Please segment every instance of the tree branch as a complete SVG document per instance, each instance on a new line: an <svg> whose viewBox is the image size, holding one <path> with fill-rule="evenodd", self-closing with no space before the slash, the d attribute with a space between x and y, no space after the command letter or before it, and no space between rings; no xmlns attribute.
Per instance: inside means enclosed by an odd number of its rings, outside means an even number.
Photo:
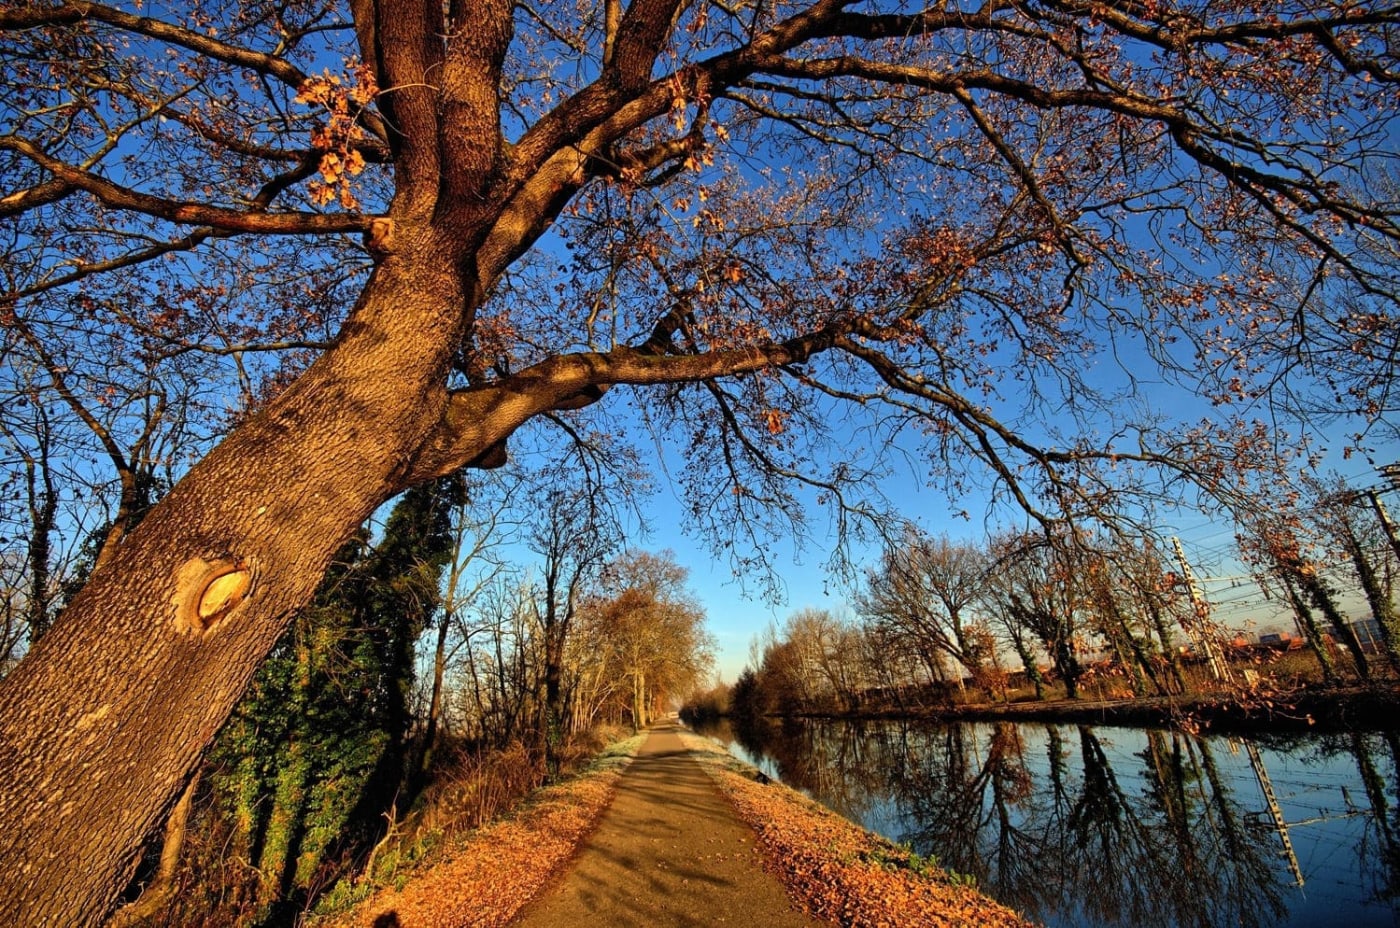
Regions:
<svg viewBox="0 0 1400 928"><path fill-rule="evenodd" d="M341 232L368 231L372 217L349 214L323 214L299 212L275 213L237 210L186 201L171 200L131 189L51 157L29 141L14 137L0 138L0 150L10 150L25 156L71 188L89 193L108 207L132 211L178 224L201 225L228 232L274 234L324 234Z"/></svg>
<svg viewBox="0 0 1400 928"><path fill-rule="evenodd" d="M55 178L25 189L0 197L0 218L19 215L31 209L57 202L72 193L75 189L73 185Z"/></svg>
<svg viewBox="0 0 1400 928"><path fill-rule="evenodd" d="M513 32L513 4L507 0L482 0L458 4L448 25L449 37L441 77L441 131L438 154L443 167L442 199L454 209L469 212L480 209L500 167L504 144L500 120L500 82L504 59Z"/></svg>
<svg viewBox="0 0 1400 928"><path fill-rule="evenodd" d="M601 80L607 82L615 81L626 92L634 93L644 87L650 79L656 59L665 45L678 15L687 0L633 0L622 17L613 41L609 43L611 54Z"/></svg>
<svg viewBox="0 0 1400 928"><path fill-rule="evenodd" d="M436 207L441 179L439 142L438 83L442 78L444 21L441 3L419 0L408 2L377 2L373 0L353 0L351 6L362 59L373 68L379 92L377 103L386 116L389 143L400 178L395 194L394 212L426 219Z"/></svg>
<svg viewBox="0 0 1400 928"><path fill-rule="evenodd" d="M706 381L803 361L833 346L844 327L835 326L782 342L702 354L662 355L626 346L605 353L589 352L557 356L495 382L454 392L440 424L423 445L405 479L405 487L466 465L484 449L501 443L530 418L550 410L580 408L600 397L608 388L620 384L636 385Z"/></svg>
<svg viewBox="0 0 1400 928"><path fill-rule="evenodd" d="M88 20L102 22L129 32L143 35L185 48L199 55L273 77L293 88L299 88L306 80L304 73L285 60L274 55L255 51L217 40L208 35L147 17L133 15L104 5L75 0L50 7L31 5L0 9L0 30L23 30L53 25L72 25Z"/></svg>

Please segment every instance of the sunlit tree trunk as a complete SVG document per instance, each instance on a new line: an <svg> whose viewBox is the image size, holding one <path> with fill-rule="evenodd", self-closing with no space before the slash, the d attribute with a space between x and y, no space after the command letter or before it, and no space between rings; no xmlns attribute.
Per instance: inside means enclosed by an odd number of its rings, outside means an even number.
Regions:
<svg viewBox="0 0 1400 928"><path fill-rule="evenodd" d="M645 672L639 668L633 672L632 678L633 684L633 707L634 727L639 730L646 727L649 721L646 702Z"/></svg>
<svg viewBox="0 0 1400 928"><path fill-rule="evenodd" d="M450 263L424 245L426 253L382 264L340 342L284 394L207 456L125 540L60 617L63 634L47 635L0 689L0 819L9 825L0 838L0 911L20 924L37 924L61 911L64 923L83 924L98 920L129 878L139 855L139 838L158 828L198 759L297 608L309 599L336 549L382 501L403 486L405 466L442 416L447 397L438 382L452 337L425 336L424 327L457 328L465 295ZM59 858L84 861L82 881L46 862ZM159 707L163 724L149 725L152 706ZM121 674L108 673L112 659L125 665ZM94 819L112 822L111 827L91 828Z"/></svg>

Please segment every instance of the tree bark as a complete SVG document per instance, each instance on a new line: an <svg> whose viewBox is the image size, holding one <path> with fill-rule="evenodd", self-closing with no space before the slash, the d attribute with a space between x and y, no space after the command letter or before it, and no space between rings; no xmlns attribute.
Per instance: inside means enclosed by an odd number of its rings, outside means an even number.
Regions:
<svg viewBox="0 0 1400 928"><path fill-rule="evenodd" d="M430 235L411 236L399 230L400 253L380 263L336 345L267 408L228 437L155 508L93 578L34 650L0 686L0 818L8 827L0 837L0 919L23 925L87 925L103 919L137 864L141 838L157 829L212 738L296 609L308 600L337 547L384 501L403 488L414 457L443 417L449 400L442 378L469 297L456 256Z"/></svg>

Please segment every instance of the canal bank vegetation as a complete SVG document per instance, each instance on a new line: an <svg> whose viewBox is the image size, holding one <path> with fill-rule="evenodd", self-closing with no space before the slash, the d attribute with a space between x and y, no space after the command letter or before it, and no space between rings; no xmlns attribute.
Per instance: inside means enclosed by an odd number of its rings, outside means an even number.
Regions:
<svg viewBox="0 0 1400 928"><path fill-rule="evenodd" d="M867 569L847 611L803 608L753 641L750 664L734 683L696 696L685 709L686 716L992 716L1197 724L1213 720L1238 724L1266 718L1277 724L1358 723L1385 717L1399 707L1400 639L1392 589L1400 543L1379 495L1315 483L1290 511L1244 511L1235 524L1230 553L1234 587L1250 586L1261 609L1252 617L1233 607L1231 625L1217 615L1180 542L1143 533L1130 536L1060 524L1047 531L997 534L980 543L934 537L908 525ZM1279 603L1287 609L1288 630L1275 624L1256 631L1262 617L1278 619Z"/></svg>

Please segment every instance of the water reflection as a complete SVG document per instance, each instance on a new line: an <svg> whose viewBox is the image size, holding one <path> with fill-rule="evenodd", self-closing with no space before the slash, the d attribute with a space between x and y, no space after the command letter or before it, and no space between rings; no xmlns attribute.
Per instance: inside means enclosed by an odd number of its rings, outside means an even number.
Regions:
<svg viewBox="0 0 1400 928"><path fill-rule="evenodd" d="M1276 737L1252 740L1202 737L1164 730L1016 724L930 725L922 722L761 724L710 731L751 762L845 815L975 878L986 891L1051 926L1273 926L1346 924L1350 928L1400 924L1396 906L1400 896L1400 740L1395 733Z"/></svg>

